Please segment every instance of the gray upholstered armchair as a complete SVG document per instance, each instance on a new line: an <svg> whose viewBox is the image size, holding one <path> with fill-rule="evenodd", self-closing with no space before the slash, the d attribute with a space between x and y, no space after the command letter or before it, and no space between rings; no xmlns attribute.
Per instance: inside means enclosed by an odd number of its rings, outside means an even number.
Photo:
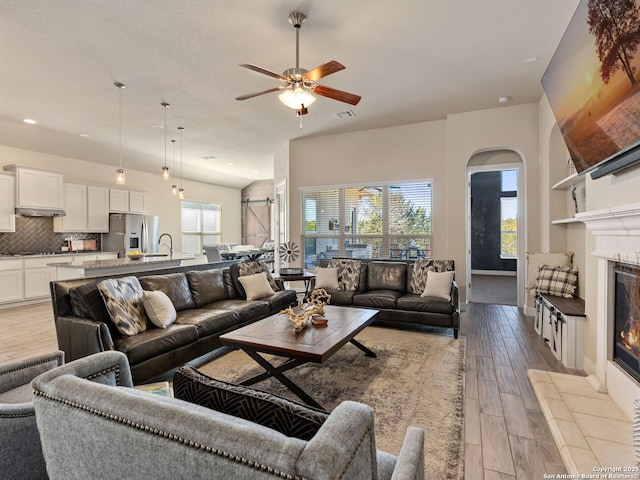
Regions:
<svg viewBox="0 0 640 480"><path fill-rule="evenodd" d="M376 450L372 408L356 402L343 402L330 413L315 435L308 441L286 435L268 427L184 401L130 388L131 379L126 356L120 352L108 351L81 358L36 378L32 383L37 422L49 474L52 480L118 479L176 478L203 479L258 479L295 478L313 480L346 479L352 480L389 479L423 480L424 476L423 430L409 428L398 457Z"/></svg>
<svg viewBox="0 0 640 480"><path fill-rule="evenodd" d="M0 460L2 467L2 478L7 480L40 479L48 479L36 423L30 382L38 375L59 366L64 363L64 352L56 351L49 354L34 356L25 360L11 362L0 365Z"/></svg>

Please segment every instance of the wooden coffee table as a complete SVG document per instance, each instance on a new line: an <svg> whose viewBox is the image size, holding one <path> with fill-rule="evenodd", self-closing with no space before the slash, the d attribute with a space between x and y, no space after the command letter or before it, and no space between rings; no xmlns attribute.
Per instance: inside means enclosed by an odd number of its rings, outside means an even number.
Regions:
<svg viewBox="0 0 640 480"><path fill-rule="evenodd" d="M240 383L249 386L273 377L277 379L292 392L307 404L319 408L323 407L283 373L306 363L323 363L349 341L370 357L376 357L375 353L354 338L360 331L373 322L377 310L335 306L327 305L325 309L325 317L329 320L327 326L315 326L310 323L299 333L293 333L293 325L285 314L276 314L252 324L220 336L220 341L225 345L243 350L260 365L264 368L265 372ZM287 359L278 365L273 364L261 354L272 354Z"/></svg>

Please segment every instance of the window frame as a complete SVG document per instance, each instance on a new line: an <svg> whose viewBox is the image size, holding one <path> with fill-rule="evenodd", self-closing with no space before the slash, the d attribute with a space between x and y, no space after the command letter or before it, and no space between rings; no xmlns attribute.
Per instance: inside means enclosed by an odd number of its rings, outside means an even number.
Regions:
<svg viewBox="0 0 640 480"><path fill-rule="evenodd" d="M210 244L213 242L205 242L205 237L218 236L218 241L214 243L220 243L222 236L222 205L217 203L209 202L186 200L180 200L181 227L182 249L184 253L189 253L202 254L204 244ZM184 225L184 209L196 210L197 209L185 205L203 205L216 208L198 208L198 230L185 230ZM203 212L208 210L217 211L218 217L218 231L204 231ZM185 242L185 238L193 238L198 236L199 251L192 252L188 245L192 242Z"/></svg>

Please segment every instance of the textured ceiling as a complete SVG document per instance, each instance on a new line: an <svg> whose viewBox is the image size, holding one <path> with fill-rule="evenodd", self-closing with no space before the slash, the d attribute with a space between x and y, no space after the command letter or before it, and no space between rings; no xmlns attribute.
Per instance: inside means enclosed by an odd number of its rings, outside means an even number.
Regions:
<svg viewBox="0 0 640 480"><path fill-rule="evenodd" d="M498 107L497 97L510 96L512 105L538 101L542 93L540 79L577 5L578 0L447 0L348 0L167 1L163 0L3 0L0 16L0 144L118 166L118 92L114 80L127 84L122 93L123 167L158 173L164 162L164 130L151 125L164 125L163 101L172 105L167 112L167 139L177 138L177 125L184 126L183 170L185 178L241 188L257 179L272 178L273 154L290 140L304 136L353 131L442 119L448 114ZM234 97L280 85L278 80L238 67L242 63L251 63L278 73L295 66L295 31L286 19L291 11L301 11L309 17L300 31L300 66L309 69L333 59L347 67L318 83L361 95L363 100L355 107L322 97L310 106L301 130L294 112L280 103L276 92L241 102ZM334 113L351 108L356 117L337 119ZM173 168L173 149L168 141L168 165ZM21 123L24 117L37 119L35 127ZM522 61L537 56L535 63Z"/></svg>

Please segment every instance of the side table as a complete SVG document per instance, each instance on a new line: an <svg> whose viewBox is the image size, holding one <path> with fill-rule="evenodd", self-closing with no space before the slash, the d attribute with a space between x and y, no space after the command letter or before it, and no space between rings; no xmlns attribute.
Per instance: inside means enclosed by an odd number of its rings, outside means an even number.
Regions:
<svg viewBox="0 0 640 480"><path fill-rule="evenodd" d="M315 278L315 274L304 269L302 273L290 274L281 274L276 278L285 282L298 281L304 281L305 289L303 301L304 301L309 297L310 293L309 288L310 290L311 280Z"/></svg>

